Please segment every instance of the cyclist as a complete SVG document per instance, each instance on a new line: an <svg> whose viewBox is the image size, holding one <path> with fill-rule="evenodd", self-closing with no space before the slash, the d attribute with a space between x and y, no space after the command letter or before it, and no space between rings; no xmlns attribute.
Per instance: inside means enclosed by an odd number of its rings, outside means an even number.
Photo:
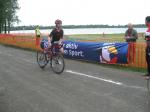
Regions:
<svg viewBox="0 0 150 112"><path fill-rule="evenodd" d="M147 44L146 51L146 57L147 65L147 69L148 73L145 75L148 80L150 77L150 16L147 16L145 20L145 23L148 29L147 30L145 33L145 39Z"/></svg>
<svg viewBox="0 0 150 112"><path fill-rule="evenodd" d="M57 41L59 45L61 45L63 41L63 37L64 33L62 27L62 21L58 19L55 21L55 25L56 25L54 29L53 29L48 37L49 48L50 47L52 46L50 45ZM63 53L63 47L61 47L60 50L61 53Z"/></svg>

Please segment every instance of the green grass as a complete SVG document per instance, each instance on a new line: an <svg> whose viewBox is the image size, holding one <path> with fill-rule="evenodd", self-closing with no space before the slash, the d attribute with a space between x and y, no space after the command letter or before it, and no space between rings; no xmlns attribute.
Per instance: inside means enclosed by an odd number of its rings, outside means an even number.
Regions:
<svg viewBox="0 0 150 112"><path fill-rule="evenodd" d="M66 40L79 41L89 41L92 40L90 41L103 42L125 42L124 38L124 34L103 34L105 35L99 34L76 34L74 35L66 35L64 36ZM138 42L145 42L144 38L140 36L139 37L137 41Z"/></svg>

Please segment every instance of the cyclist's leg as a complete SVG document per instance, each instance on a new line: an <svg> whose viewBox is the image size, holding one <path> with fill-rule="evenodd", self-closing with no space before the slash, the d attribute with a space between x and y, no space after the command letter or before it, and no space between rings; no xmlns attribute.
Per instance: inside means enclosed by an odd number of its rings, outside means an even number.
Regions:
<svg viewBox="0 0 150 112"><path fill-rule="evenodd" d="M146 56L147 68L147 74L144 75L146 79L149 79L150 75L150 54L149 56L150 51L150 47L148 45L146 48Z"/></svg>
<svg viewBox="0 0 150 112"><path fill-rule="evenodd" d="M150 46L148 46L148 47L147 60L148 69L148 73L147 76L150 77Z"/></svg>
<svg viewBox="0 0 150 112"><path fill-rule="evenodd" d="M64 50L62 46L59 50L61 54L64 54Z"/></svg>

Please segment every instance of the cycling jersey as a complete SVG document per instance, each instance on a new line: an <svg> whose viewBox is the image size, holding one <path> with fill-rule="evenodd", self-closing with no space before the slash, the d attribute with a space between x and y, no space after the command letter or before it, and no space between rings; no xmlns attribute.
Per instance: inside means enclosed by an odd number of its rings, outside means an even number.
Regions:
<svg viewBox="0 0 150 112"><path fill-rule="evenodd" d="M61 29L54 28L50 34L50 36L52 39L52 43L56 41L58 41L63 38L63 30Z"/></svg>

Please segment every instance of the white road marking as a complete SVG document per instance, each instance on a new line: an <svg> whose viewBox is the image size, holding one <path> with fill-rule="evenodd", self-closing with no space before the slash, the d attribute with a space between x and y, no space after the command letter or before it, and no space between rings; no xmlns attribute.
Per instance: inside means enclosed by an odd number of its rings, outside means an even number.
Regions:
<svg viewBox="0 0 150 112"><path fill-rule="evenodd" d="M124 84L122 82L114 81L110 79L106 79L102 78L89 75L82 73L81 73L74 71L70 70L66 70L65 72L77 75L82 76L86 76L86 77L94 79L99 80L110 83L124 87L135 89L138 89L139 91L139 89L143 91L147 91L147 89L143 87L130 85Z"/></svg>
<svg viewBox="0 0 150 112"><path fill-rule="evenodd" d="M135 86L123 84L122 86L125 87L136 89L139 89L143 91L147 91L147 89L143 87L137 86Z"/></svg>
<svg viewBox="0 0 150 112"><path fill-rule="evenodd" d="M66 70L67 73L76 74L77 75L84 76L95 79L100 80L106 82L107 82L118 85L122 85L122 83L117 81L115 81L108 79L101 78L89 75L77 72L70 70Z"/></svg>

